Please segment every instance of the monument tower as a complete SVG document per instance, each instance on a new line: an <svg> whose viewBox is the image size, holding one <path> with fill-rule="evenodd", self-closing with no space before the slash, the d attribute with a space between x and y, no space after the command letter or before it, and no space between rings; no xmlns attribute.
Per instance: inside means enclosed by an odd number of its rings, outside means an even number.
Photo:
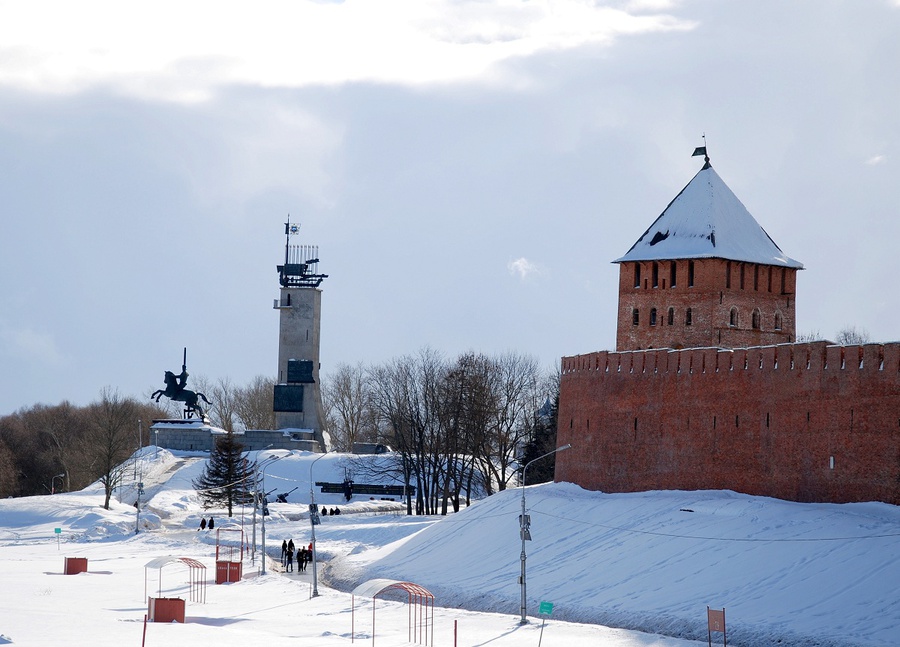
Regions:
<svg viewBox="0 0 900 647"><path fill-rule="evenodd" d="M277 266L280 285L280 298L275 300L274 308L279 311L280 319L278 369L274 394L274 409L276 428L310 432L324 449L323 410L319 385L319 360L321 305L320 283L328 276L318 273L318 250L317 246L292 244L292 237L299 235L299 224L288 222L284 224L286 238L284 264Z"/></svg>

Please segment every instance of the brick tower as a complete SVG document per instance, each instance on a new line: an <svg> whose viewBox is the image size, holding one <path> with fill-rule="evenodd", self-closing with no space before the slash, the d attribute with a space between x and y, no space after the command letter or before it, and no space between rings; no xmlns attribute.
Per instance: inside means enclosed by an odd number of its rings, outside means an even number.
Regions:
<svg viewBox="0 0 900 647"><path fill-rule="evenodd" d="M675 198L625 255L615 261L620 267L617 336L616 346L619 351L658 348L718 347L735 348L793 342L795 338L795 301L796 271L803 268L802 264L784 254L712 168L707 157L703 167Z"/></svg>
<svg viewBox="0 0 900 647"><path fill-rule="evenodd" d="M319 359L321 304L320 284L328 276L317 272L318 248L314 246L291 244L291 237L299 234L299 225L288 222L285 226L286 243L284 264L277 266L280 285L280 298L273 303L280 316L278 371L274 395L274 410L277 429L289 429L308 432L325 447L322 431L323 411L319 386Z"/></svg>

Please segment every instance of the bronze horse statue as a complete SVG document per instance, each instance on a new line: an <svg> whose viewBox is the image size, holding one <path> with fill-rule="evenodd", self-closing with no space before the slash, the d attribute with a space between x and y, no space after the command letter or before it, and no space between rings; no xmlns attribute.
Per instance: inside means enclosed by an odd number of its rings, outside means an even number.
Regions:
<svg viewBox="0 0 900 647"><path fill-rule="evenodd" d="M199 397L207 404L212 404L204 394L184 388L187 376L186 372L183 370L181 376L176 376L172 371L165 371L165 377L166 389L154 391L151 395L151 399L155 399L157 403L163 395L172 400L185 403L185 408L188 413L197 412L201 420L205 414L202 406L199 403Z"/></svg>

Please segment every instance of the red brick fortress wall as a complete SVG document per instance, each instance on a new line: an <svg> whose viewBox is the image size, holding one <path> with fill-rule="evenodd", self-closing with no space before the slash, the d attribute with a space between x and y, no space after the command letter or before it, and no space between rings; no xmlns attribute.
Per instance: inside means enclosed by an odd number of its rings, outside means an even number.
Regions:
<svg viewBox="0 0 900 647"><path fill-rule="evenodd" d="M558 444L571 443L577 451L563 452L556 457L556 480L573 482L588 489L615 492L666 489L724 489L803 502L847 502L876 500L900 505L900 343L836 346L821 342L734 349L704 348L595 353L563 358L560 391Z"/></svg>

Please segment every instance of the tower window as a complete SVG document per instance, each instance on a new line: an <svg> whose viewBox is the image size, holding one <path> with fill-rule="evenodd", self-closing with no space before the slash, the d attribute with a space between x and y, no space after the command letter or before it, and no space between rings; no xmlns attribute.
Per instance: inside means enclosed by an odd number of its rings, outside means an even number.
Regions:
<svg viewBox="0 0 900 647"><path fill-rule="evenodd" d="M761 314L758 308L752 312L752 318L751 324L753 329L759 330L761 327Z"/></svg>
<svg viewBox="0 0 900 647"><path fill-rule="evenodd" d="M634 327L635 326L639 325L639 309L635 308L634 308L632 312L632 318Z"/></svg>
<svg viewBox="0 0 900 647"><path fill-rule="evenodd" d="M758 292L759 286L759 267L758 265L754 265L754 290Z"/></svg>
<svg viewBox="0 0 900 647"><path fill-rule="evenodd" d="M652 265L652 287L657 288L659 287L659 267L658 262L654 261Z"/></svg>
<svg viewBox="0 0 900 647"><path fill-rule="evenodd" d="M674 325L674 308L670 307L668 310L667 320L667 324L670 326Z"/></svg>
<svg viewBox="0 0 900 647"><path fill-rule="evenodd" d="M740 266L740 288L742 291L745 287L745 265L742 263Z"/></svg>
<svg viewBox="0 0 900 647"><path fill-rule="evenodd" d="M772 268L770 265L768 268L768 283L767 288L768 292L772 292Z"/></svg>
<svg viewBox="0 0 900 647"><path fill-rule="evenodd" d="M687 308L685 318L685 325L688 326L692 325L692 310L691 308Z"/></svg>
<svg viewBox="0 0 900 647"><path fill-rule="evenodd" d="M774 326L775 330L781 330L782 328L782 316L780 312L776 311L775 316L775 321Z"/></svg>
<svg viewBox="0 0 900 647"><path fill-rule="evenodd" d="M656 308L652 308L650 312L650 325L654 327L657 323L657 310Z"/></svg>
<svg viewBox="0 0 900 647"><path fill-rule="evenodd" d="M726 289L730 289L731 287L731 263L729 260L726 264Z"/></svg>
<svg viewBox="0 0 900 647"><path fill-rule="evenodd" d="M677 261L671 261L670 266L670 288L676 287L677 279Z"/></svg>
<svg viewBox="0 0 900 647"><path fill-rule="evenodd" d="M730 311L729 318L729 327L738 327L738 312L737 308L733 307Z"/></svg>
<svg viewBox="0 0 900 647"><path fill-rule="evenodd" d="M640 288L641 280L641 266L639 262L634 264L634 288Z"/></svg>
<svg viewBox="0 0 900 647"><path fill-rule="evenodd" d="M786 292L786 269L782 267L781 274L781 294L785 294Z"/></svg>
<svg viewBox="0 0 900 647"><path fill-rule="evenodd" d="M689 261L688 266L688 287L694 287L694 280L695 268L694 261Z"/></svg>

